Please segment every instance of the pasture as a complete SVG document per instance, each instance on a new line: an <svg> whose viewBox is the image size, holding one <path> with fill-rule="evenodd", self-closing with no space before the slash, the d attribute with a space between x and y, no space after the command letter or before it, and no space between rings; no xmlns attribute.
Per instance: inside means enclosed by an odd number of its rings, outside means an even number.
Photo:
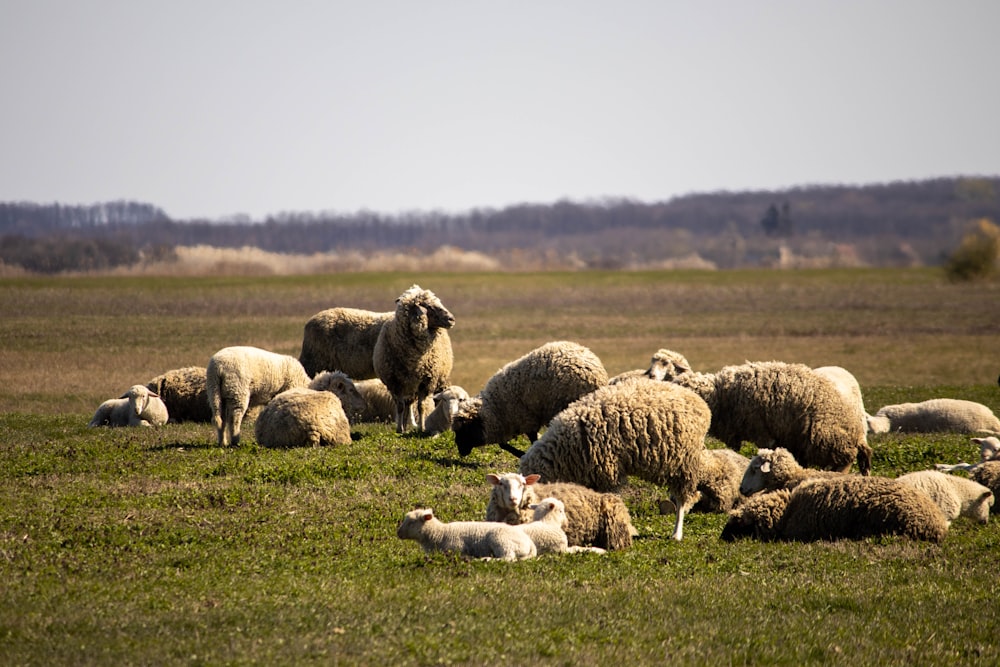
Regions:
<svg viewBox="0 0 1000 667"><path fill-rule="evenodd" d="M219 449L210 424L172 424L154 429L87 429L97 404L172 368L203 364L221 346L247 344L298 356L304 322L318 310L339 305L386 311L413 282L434 291L455 316L453 380L474 394L501 365L550 340L573 339L596 351L611 374L643 366L663 346L683 353L699 371L763 358L846 367L858 377L870 412L885 404L944 396L980 401L1000 413L1000 282L949 284L933 269L808 271L344 274L267 277L0 278L0 663L7 665L96 664L665 664L996 664L1000 657L993 624L999 591L995 565L1000 526L957 520L940 546L898 539L802 544L719 541L724 515L690 514L681 544L669 540L674 518L658 514L659 489L636 481L622 491L640 534L633 549L601 556L583 554L506 564L423 554L416 543L398 540L394 529L406 510L430 505L443 520L481 519L489 494L485 473L516 469L514 457L491 446L460 459L449 432L437 438L397 436L389 425L357 425L347 448L273 450L258 447L247 424L239 448ZM890 475L979 456L967 434L873 435L873 474Z"/></svg>

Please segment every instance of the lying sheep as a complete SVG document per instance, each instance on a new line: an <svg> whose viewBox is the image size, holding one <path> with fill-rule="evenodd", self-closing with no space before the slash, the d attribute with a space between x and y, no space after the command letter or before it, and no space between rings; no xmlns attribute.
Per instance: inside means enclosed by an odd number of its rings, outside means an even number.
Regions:
<svg viewBox="0 0 1000 667"><path fill-rule="evenodd" d="M587 552L603 554L607 551L601 548L569 545L567 536L564 530L567 518L564 504L558 498L548 497L531 506L533 513L533 520L520 526L529 536L535 544L538 555L550 553L576 553Z"/></svg>
<svg viewBox="0 0 1000 667"><path fill-rule="evenodd" d="M356 381L376 377L373 361L373 353L382 325L393 317L393 312L376 312L352 308L339 307L321 311L312 316L305 325L299 361L311 377L325 370L340 370Z"/></svg>
<svg viewBox="0 0 1000 667"><path fill-rule="evenodd" d="M915 403L906 403L884 406L868 419L868 429L874 433L901 432L946 432L969 433L980 431L1000 433L1000 421L986 405L972 401L947 398L937 398Z"/></svg>
<svg viewBox="0 0 1000 667"><path fill-rule="evenodd" d="M947 533L948 525L943 514L926 493L893 479L869 476L843 475L830 479L816 479L803 482L792 490L782 489L754 495L731 513L720 537L728 542L743 537L751 537L765 541L782 540L812 541L821 540L858 539L888 535L900 535L914 539L941 542Z"/></svg>
<svg viewBox="0 0 1000 667"><path fill-rule="evenodd" d="M383 324L373 352L373 363L377 375L387 387L394 400L396 429L399 434L414 426L421 432L425 431L424 399L449 385L453 361L453 354L448 329L454 326L455 318L432 292L414 285L397 298L395 315ZM412 419L416 407L416 422Z"/></svg>
<svg viewBox="0 0 1000 667"><path fill-rule="evenodd" d="M833 478L845 474L837 471L826 471L802 467L787 449L779 447L774 449L761 448L746 467L739 489L741 494L748 497L758 492L782 489L792 489L808 479Z"/></svg>
<svg viewBox="0 0 1000 667"><path fill-rule="evenodd" d="M711 435L724 442L729 448L738 451L746 439L760 447L775 446L787 448L802 465L848 472L855 458L862 476L870 473L872 450L867 443L866 434L854 407L846 402L831 381L804 365L779 362L748 362L742 365L728 366L713 374L695 373L682 355L668 350L659 350L651 362L650 375L655 379L668 380L695 391L707 402L712 412Z"/></svg>
<svg viewBox="0 0 1000 667"><path fill-rule="evenodd" d="M1000 461L996 460L990 460L982 463L971 472L971 479L991 490L995 496L1000 493ZM991 511L995 513L1000 511L1000 507L994 503Z"/></svg>
<svg viewBox="0 0 1000 667"><path fill-rule="evenodd" d="M630 474L668 488L674 498L677 515L673 539L682 540L684 515L695 501L700 477L705 437L711 421L711 414L705 402L694 392L670 383L636 381L605 386L582 397L553 418L543 436L530 447L520 461L519 471L522 475L539 474L543 480L574 482L599 491L612 491L624 486Z"/></svg>
<svg viewBox="0 0 1000 667"><path fill-rule="evenodd" d="M449 385L431 397L434 405L433 409L427 417L425 423L425 431L433 437L451 429L454 418L464 401L469 400L470 396L466 390L458 385Z"/></svg>
<svg viewBox="0 0 1000 667"><path fill-rule="evenodd" d="M567 521L563 527L570 546L594 546L609 550L619 550L629 548L637 532L633 527L628 509L621 497L613 493L601 493L578 484L568 483L540 484L538 474L523 476L517 473L487 474L487 480L493 485L486 511L486 520L503 522L513 525L523 524L533 520L532 506L538 502L538 495L559 499L564 505Z"/></svg>
<svg viewBox="0 0 1000 667"><path fill-rule="evenodd" d="M987 523L994 500L993 492L987 487L970 479L946 474L937 470L922 470L904 474L897 478L899 482L907 484L926 493L941 510L949 524L960 516L968 517L983 524Z"/></svg>
<svg viewBox="0 0 1000 667"><path fill-rule="evenodd" d="M250 407L267 404L274 396L289 389L308 386L310 379L297 358L249 346L235 346L221 349L210 358L206 372L206 384L208 401L212 411L212 421L215 428L220 446L237 445L244 416Z"/></svg>
<svg viewBox="0 0 1000 667"><path fill-rule="evenodd" d="M142 385L134 385L124 394L119 398L106 400L99 406L88 425L90 427L108 426L112 427L141 426L157 426L166 424L169 418L169 413L166 406L157 394Z"/></svg>
<svg viewBox="0 0 1000 667"><path fill-rule="evenodd" d="M519 457L524 453L508 442L523 433L532 441L537 440L539 431L558 413L580 397L608 383L608 375L600 359L586 347L570 341L556 341L547 343L508 363L488 380L477 396L463 402L453 419L455 440L460 456L467 456L474 448L488 444L496 444Z"/></svg>
<svg viewBox="0 0 1000 667"><path fill-rule="evenodd" d="M206 367L190 366L168 371L150 380L145 387L159 395L166 406L169 413L171 422L187 422L210 423L212 415L207 398L206 379Z"/></svg>
<svg viewBox="0 0 1000 667"><path fill-rule="evenodd" d="M254 425L255 436L258 443L266 447L312 447L350 444L351 440L350 425L346 415L344 406L357 410L363 405L361 397L353 383L343 372L322 372L311 381L308 388L294 388L280 393L270 400L260 413Z"/></svg>
<svg viewBox="0 0 1000 667"><path fill-rule="evenodd" d="M446 523L436 519L431 509L415 509L406 514L397 529L397 536L401 539L410 539L420 543L425 552L443 551L456 553L473 558L492 558L507 561L521 560L535 557L537 553L535 543L520 527L494 522L461 521Z"/></svg>

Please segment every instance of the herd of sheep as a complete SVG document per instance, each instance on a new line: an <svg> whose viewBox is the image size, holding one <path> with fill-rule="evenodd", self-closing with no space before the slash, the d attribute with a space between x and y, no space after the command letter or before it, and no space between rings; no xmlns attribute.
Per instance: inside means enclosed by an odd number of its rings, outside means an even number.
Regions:
<svg viewBox="0 0 1000 667"><path fill-rule="evenodd" d="M468 557L516 560L550 552L625 550L637 534L620 491L632 476L666 489L675 520L673 539L682 540L685 514L693 510L728 513L722 539L822 540L894 534L939 542L959 515L986 523L1000 480L1000 422L988 407L975 402L945 398L883 407L872 416L866 412L857 380L846 369L767 361L728 366L711 373L694 371L682 354L664 348L653 353L649 366L609 377L600 359L588 348L570 341L552 341L503 366L474 396L450 382L453 358L449 333L456 320L434 293L414 285L397 297L395 311L375 312L351 308L328 308L307 320L299 358L247 346L225 347L211 356L206 366L171 370L100 405L90 426L158 426L170 421L212 422L220 446L238 446L243 419L255 409L254 435L266 447L327 446L349 444L352 424L370 421L393 422L398 433L413 429L431 436L452 429L459 454L465 457L477 447L494 444L518 457L518 471L486 475L492 489L483 521L441 522L428 507L408 512L396 530L399 538L417 540L425 550L456 551ZM980 433L981 460L889 478L870 475L872 452L866 434L892 431ZM759 447L752 460L738 453L745 441ZM533 444L524 452L510 443L523 434ZM724 450L705 447L708 435L728 446Z"/></svg>

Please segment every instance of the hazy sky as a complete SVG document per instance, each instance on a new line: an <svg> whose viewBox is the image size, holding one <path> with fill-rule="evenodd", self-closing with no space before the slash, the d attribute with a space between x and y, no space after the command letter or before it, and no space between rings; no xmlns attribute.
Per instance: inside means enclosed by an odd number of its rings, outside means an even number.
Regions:
<svg viewBox="0 0 1000 667"><path fill-rule="evenodd" d="M337 2L330 0L0 0L0 201L77 204L124 199L154 203L174 218L218 218L243 212L257 219L280 211L461 210L526 202L626 197L655 202L690 192L779 188L808 184L859 184L955 175L1000 175L1000 3L996 0L782 0L766 1L422 0Z"/></svg>

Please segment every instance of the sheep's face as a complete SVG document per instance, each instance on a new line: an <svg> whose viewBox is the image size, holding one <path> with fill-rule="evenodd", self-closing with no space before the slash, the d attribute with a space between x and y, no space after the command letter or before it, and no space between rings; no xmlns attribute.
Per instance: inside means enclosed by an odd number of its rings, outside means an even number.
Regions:
<svg viewBox="0 0 1000 667"><path fill-rule="evenodd" d="M771 472L771 461L765 456L770 450L760 450L757 455L752 458L743 476L740 487L740 493L744 496L750 496L765 489L767 484L767 479Z"/></svg>
<svg viewBox="0 0 1000 667"><path fill-rule="evenodd" d="M366 402L354 383L347 375L340 371L333 372L325 371L317 376L309 385L312 390L331 392L339 398L345 411L349 414L362 412L367 406Z"/></svg>
<svg viewBox="0 0 1000 667"><path fill-rule="evenodd" d="M431 509L427 508L418 508L407 513L397 528L397 536L401 539L417 539L421 532L425 523L433 519L433 513Z"/></svg>
<svg viewBox="0 0 1000 667"><path fill-rule="evenodd" d="M407 319L414 330L421 329L425 330L444 329L452 328L455 323L455 318L431 291L420 289L418 285L414 285L397 299L397 315L401 315Z"/></svg>
<svg viewBox="0 0 1000 667"><path fill-rule="evenodd" d="M508 511L520 508L524 495L524 491L528 483L526 478L516 473L507 473L499 476L493 474L487 475L487 479L494 487L493 495L500 507Z"/></svg>
<svg viewBox="0 0 1000 667"><path fill-rule="evenodd" d="M982 438L972 438L972 442L980 446L981 462L1000 459L1000 438L993 436Z"/></svg>
<svg viewBox="0 0 1000 667"><path fill-rule="evenodd" d="M129 400L130 406L136 416L140 416L146 409L149 402L150 396L159 397L150 391L144 386L140 385L133 385L129 391L121 397Z"/></svg>
<svg viewBox="0 0 1000 667"><path fill-rule="evenodd" d="M651 360L650 366L646 374L652 379L660 381L671 380L684 373L690 371L690 365L686 359L678 353L665 349L661 349L654 354Z"/></svg>
<svg viewBox="0 0 1000 667"><path fill-rule="evenodd" d="M990 491L985 491L978 497L971 501L969 511L963 513L974 517L979 523L984 524L988 523L989 516L994 503L994 494Z"/></svg>

